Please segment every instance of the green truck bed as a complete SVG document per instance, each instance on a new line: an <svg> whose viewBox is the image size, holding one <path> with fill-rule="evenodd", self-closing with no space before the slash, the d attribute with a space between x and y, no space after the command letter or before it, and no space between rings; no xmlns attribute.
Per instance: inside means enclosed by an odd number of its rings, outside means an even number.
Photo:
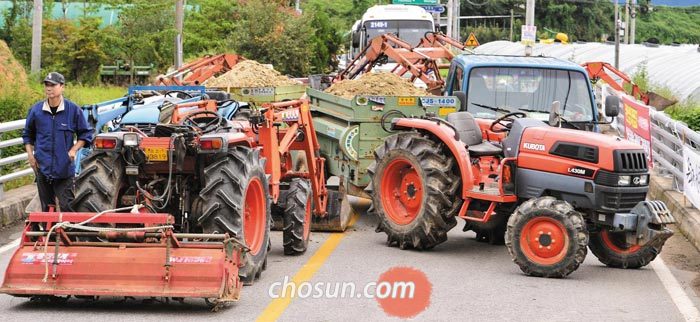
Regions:
<svg viewBox="0 0 700 322"><path fill-rule="evenodd" d="M399 111L408 116L420 116L431 113L443 118L448 114L456 111L461 104L456 97L442 96L357 96L352 99L347 99L309 88L307 92L310 101L314 124L321 147L321 153L326 159L327 167L326 171L332 175L341 177L344 181L350 184L348 192L354 195L360 194L362 188L368 185L367 167L374 161L373 152L376 147L383 142L384 138L392 134L384 130L381 123L382 116L394 110ZM388 115L385 121L385 126L389 128L391 119L400 115L396 114Z"/></svg>
<svg viewBox="0 0 700 322"><path fill-rule="evenodd" d="M247 102L253 105L259 105L265 103L286 101L289 100L295 100L301 98L307 87L303 84L296 85L292 85L272 87L218 87L218 89L231 93L232 98L238 101Z"/></svg>

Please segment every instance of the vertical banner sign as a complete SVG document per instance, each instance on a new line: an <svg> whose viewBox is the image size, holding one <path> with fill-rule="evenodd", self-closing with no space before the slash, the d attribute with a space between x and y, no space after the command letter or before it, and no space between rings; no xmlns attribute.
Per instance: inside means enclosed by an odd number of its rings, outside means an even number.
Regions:
<svg viewBox="0 0 700 322"><path fill-rule="evenodd" d="M525 45L534 45L536 42L536 33L537 29L536 26L521 25L521 42Z"/></svg>
<svg viewBox="0 0 700 322"><path fill-rule="evenodd" d="M700 155L692 149L684 145L683 150L683 170L684 180L683 191L685 195L696 208L700 209Z"/></svg>
<svg viewBox="0 0 700 322"><path fill-rule="evenodd" d="M625 138L630 141L641 145L647 154L647 160L649 167L653 167L653 162L651 144L651 129L649 108L630 97L625 95L622 99L624 115Z"/></svg>

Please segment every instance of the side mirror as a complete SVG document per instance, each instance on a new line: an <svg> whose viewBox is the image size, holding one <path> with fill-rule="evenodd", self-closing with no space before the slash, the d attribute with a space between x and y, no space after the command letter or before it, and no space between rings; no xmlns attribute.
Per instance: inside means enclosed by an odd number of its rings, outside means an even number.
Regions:
<svg viewBox="0 0 700 322"><path fill-rule="evenodd" d="M458 98L460 102L460 107L459 111L462 112L468 111L467 110L467 102L466 93L463 91L453 91L453 93L452 95Z"/></svg>
<svg viewBox="0 0 700 322"><path fill-rule="evenodd" d="M352 34L352 47L354 48L358 48L360 45L360 32L356 31L355 30Z"/></svg>
<svg viewBox="0 0 700 322"><path fill-rule="evenodd" d="M560 102L558 101L553 101L550 112L549 116L549 120L548 122L550 126L559 127L560 127L561 120L561 116L559 111L560 109Z"/></svg>
<svg viewBox="0 0 700 322"><path fill-rule="evenodd" d="M608 117L616 117L619 115L620 109L620 99L618 96L610 95L605 98L605 115Z"/></svg>

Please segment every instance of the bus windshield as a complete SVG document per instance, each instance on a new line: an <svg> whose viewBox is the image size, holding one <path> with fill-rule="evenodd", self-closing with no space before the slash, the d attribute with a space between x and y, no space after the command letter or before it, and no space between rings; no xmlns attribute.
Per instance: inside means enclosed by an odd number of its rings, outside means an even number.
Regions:
<svg viewBox="0 0 700 322"><path fill-rule="evenodd" d="M529 116L547 122L553 101L560 101L560 114L566 121L583 122L594 121L594 111L591 100L587 79L583 73L575 71L533 68L480 67L472 69L469 76L467 95L468 109L476 118L483 118L494 119L508 112L523 112Z"/></svg>
<svg viewBox="0 0 700 322"><path fill-rule="evenodd" d="M366 39L368 44L375 37L388 33L392 33L411 45L415 46L418 45L425 33L434 31L433 24L431 21L423 20L374 20L370 21L366 21L364 24L366 31L367 38Z"/></svg>

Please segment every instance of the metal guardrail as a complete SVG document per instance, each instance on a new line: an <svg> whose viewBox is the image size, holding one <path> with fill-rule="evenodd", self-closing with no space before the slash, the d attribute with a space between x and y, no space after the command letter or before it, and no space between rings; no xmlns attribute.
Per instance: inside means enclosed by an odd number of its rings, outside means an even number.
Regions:
<svg viewBox="0 0 700 322"><path fill-rule="evenodd" d="M4 184L9 181L34 174L33 168L25 168L12 173L0 176L0 201L4 199ZM23 129L25 125L25 119L10 122L0 123L0 134L11 131ZM27 153L21 153L21 154L0 158L0 166L26 161L28 157ZM0 149L23 144L22 138L15 138L7 140L0 141Z"/></svg>
<svg viewBox="0 0 700 322"><path fill-rule="evenodd" d="M696 132L689 128L683 123L672 119L664 113L650 109L650 117L653 155L654 161L659 163L661 171L672 175L675 189L683 192L683 186L685 175L684 168L684 146L689 147L693 151L700 155L700 133Z"/></svg>

